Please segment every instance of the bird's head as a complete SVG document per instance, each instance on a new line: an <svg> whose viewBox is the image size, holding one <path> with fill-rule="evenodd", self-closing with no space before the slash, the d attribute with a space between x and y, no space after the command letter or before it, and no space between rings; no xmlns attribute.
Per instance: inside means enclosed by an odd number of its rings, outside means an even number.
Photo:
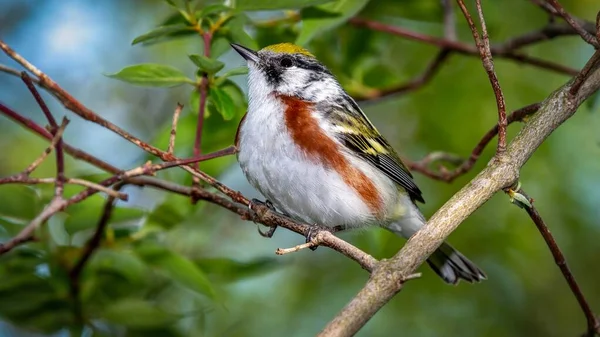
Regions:
<svg viewBox="0 0 600 337"><path fill-rule="evenodd" d="M318 102L333 97L339 96L342 91L341 87L330 71L309 52L301 47L290 43L282 43L268 46L258 51L255 51L237 44L232 44L233 48L247 61L249 69L249 94L251 99L261 99L263 95L276 94L290 96L310 102Z"/></svg>

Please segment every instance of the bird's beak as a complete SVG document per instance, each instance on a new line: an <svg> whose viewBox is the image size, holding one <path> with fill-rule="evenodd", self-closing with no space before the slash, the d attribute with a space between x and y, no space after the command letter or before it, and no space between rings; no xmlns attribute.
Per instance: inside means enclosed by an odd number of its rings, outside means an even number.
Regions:
<svg viewBox="0 0 600 337"><path fill-rule="evenodd" d="M246 60L250 62L258 63L260 59L259 58L258 54L254 51L238 44L232 43L231 45L233 48L235 50Z"/></svg>

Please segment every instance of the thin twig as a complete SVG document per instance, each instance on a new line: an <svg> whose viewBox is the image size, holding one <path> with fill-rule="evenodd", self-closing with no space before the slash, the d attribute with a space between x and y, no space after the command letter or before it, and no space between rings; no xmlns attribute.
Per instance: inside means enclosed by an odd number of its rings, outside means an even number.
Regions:
<svg viewBox="0 0 600 337"><path fill-rule="evenodd" d="M9 251L19 245L26 242L33 240L34 236L34 232L38 229L40 225L47 221L48 218L60 211L67 205L67 201L63 199L59 196L55 196L43 211L39 214L19 233L14 237L5 243L0 244L0 255Z"/></svg>
<svg viewBox="0 0 600 337"><path fill-rule="evenodd" d="M388 33L398 36L448 49L461 54L474 56L479 54L478 49L474 46L458 41L453 41L416 32L404 28L356 17L349 20L350 23L356 26L366 27L370 29ZM502 44L491 46L491 51L494 57L504 58L525 64L531 65L569 75L576 75L578 71L574 69L548 61L532 57L509 48ZM531 44L545 39L531 40ZM570 33L566 31L563 35L567 35Z"/></svg>
<svg viewBox="0 0 600 337"><path fill-rule="evenodd" d="M487 29L481 4L481 0L476 0L476 5L482 32L480 37L478 30L473 21L465 5L463 0L457 0L458 3L467 21L478 49L483 66L487 73L495 95L496 99L498 114L498 138L497 155L501 155L506 149L506 130L507 126L506 107L503 93L494 69L494 66Z"/></svg>
<svg viewBox="0 0 600 337"><path fill-rule="evenodd" d="M61 138L64 131L69 122L69 121L66 117L64 117L61 124L56 131L52 139L50 144L39 157L30 164L22 173L23 175L28 176L41 164L54 149L56 145Z"/></svg>
<svg viewBox="0 0 600 337"><path fill-rule="evenodd" d="M50 133L55 136L59 127L54 117L39 93L35 87L34 83L27 73L26 71L21 72L21 77L43 112L50 125ZM65 174L64 157L62 135L57 141L55 146L56 162L56 172L55 193L55 197L62 198L64 191Z"/></svg>
<svg viewBox="0 0 600 337"><path fill-rule="evenodd" d="M169 154L173 154L175 145L176 136L178 120L181 112L183 108L183 104L177 103L177 106L174 112L172 120L172 124L169 141L167 152Z"/></svg>
<svg viewBox="0 0 600 337"><path fill-rule="evenodd" d="M298 245L290 248L277 248L276 253L278 255L283 255L291 253L297 252L304 249L314 247L319 245L313 241Z"/></svg>
<svg viewBox="0 0 600 337"><path fill-rule="evenodd" d="M544 0L550 4L563 19L582 37L582 39L596 48L600 48L600 44L596 37L584 29L560 4L557 0Z"/></svg>
<svg viewBox="0 0 600 337"><path fill-rule="evenodd" d="M194 144L194 157L198 157L202 154L201 148L203 129L203 125L205 117L206 103L208 95L208 74L203 72L201 82L198 88L199 96L199 107L195 141ZM205 32L200 34L203 40L204 57L210 57L210 52L212 36L212 32ZM193 187L199 186L200 178L193 176ZM193 167L197 169L200 167L197 162ZM192 203L198 202L192 195L192 197Z"/></svg>
<svg viewBox="0 0 600 337"><path fill-rule="evenodd" d="M52 141L53 137L52 134L34 121L23 116L6 106L0 102L0 112L2 113L12 120L38 135L48 140ZM65 151L77 159L82 160L103 170L112 173L119 173L121 170L86 152L63 142L63 146Z"/></svg>
<svg viewBox="0 0 600 337"><path fill-rule="evenodd" d="M576 77L572 86L570 90L570 94L575 96L583 83L589 74L590 70L595 67L596 63L600 62L600 49L595 51L595 52L592 56L587 62L580 72Z"/></svg>
<svg viewBox="0 0 600 337"><path fill-rule="evenodd" d="M407 166L412 170L421 173L430 178L447 182L451 182L458 177L470 171L487 145L498 133L498 126L497 124L487 132L480 140L471 153L468 159L463 160L459 166L450 172L442 166L443 169L438 172L432 171L428 166L432 161L429 154L419 161L414 162L407 160L406 161ZM536 112L540 108L540 103L534 103L512 112L507 118L507 126L514 122L519 121ZM454 157L454 155L447 155L447 157Z"/></svg>
<svg viewBox="0 0 600 337"><path fill-rule="evenodd" d="M74 302L74 307L75 315L79 323L84 323L84 317L80 297L80 276L86 264L99 246L106 227L111 217L115 204L115 199L113 196L109 196L106 201L102 213L95 230L94 234L86 244L80 258L69 273L70 283L70 288L71 296ZM122 185L118 184L114 189L113 192L118 193Z"/></svg>
<svg viewBox="0 0 600 337"><path fill-rule="evenodd" d="M160 158L165 161L176 161L176 157L145 142L112 123L101 117L73 97L49 77L26 60L6 44L0 40L0 48L9 56L38 77L40 85L54 95L65 107L87 120L97 124L119 135L147 152ZM231 190L203 172L189 165L183 168L198 178L206 182L223 193L235 199L239 193ZM6 113L13 118L19 119L27 123L27 120L6 111L0 102L0 107Z"/></svg>
<svg viewBox="0 0 600 337"><path fill-rule="evenodd" d="M107 195L124 201L128 201L128 195L121 192L117 192L114 190L90 181L85 180L76 178L65 178L65 184L70 184L82 186L94 189ZM21 174L17 174L12 176L0 179L0 184L24 184L28 185L45 184L55 184L57 178L32 178L24 176Z"/></svg>
<svg viewBox="0 0 600 337"><path fill-rule="evenodd" d="M76 178L69 178L65 181L68 183L82 186L97 190L106 194L110 197L119 199L124 201L128 201L128 195L119 191L114 189L108 188L99 184L85 180Z"/></svg>
<svg viewBox="0 0 600 337"><path fill-rule="evenodd" d="M441 49L435 57L429 64L423 73L417 77L414 78L410 81L401 85L387 89L377 89L368 91L361 95L354 95L353 97L358 101L373 100L383 98L388 96L406 93L414 91L420 88L429 82L434 77L441 66L450 54L450 50L446 49Z"/></svg>
<svg viewBox="0 0 600 337"><path fill-rule="evenodd" d="M34 83L32 79L27 72L23 71L21 73L21 78L33 96L43 112L45 116L48 121L51 128L58 128L57 122L43 99L35 87Z"/></svg>
<svg viewBox="0 0 600 337"><path fill-rule="evenodd" d="M538 229L550 251L556 263L577 300L587 320L587 330L585 336L592 337L600 333L600 320L596 317L571 271L561 250L543 219L537 210L533 205L533 199L530 198L522 188L517 191L509 191L509 194L517 193L529 200L529 205L519 204L528 214Z"/></svg>

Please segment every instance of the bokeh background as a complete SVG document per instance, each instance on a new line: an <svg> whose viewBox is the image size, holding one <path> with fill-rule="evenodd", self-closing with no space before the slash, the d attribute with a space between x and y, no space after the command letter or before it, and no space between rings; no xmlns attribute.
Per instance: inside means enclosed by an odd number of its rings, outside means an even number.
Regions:
<svg viewBox="0 0 600 337"><path fill-rule="evenodd" d="M316 334L361 287L369 276L357 264L326 248L275 257L274 249L302 243L302 237L280 229L271 240L259 236L255 225L211 204L191 205L187 199L148 189L127 188L131 201L119 204L119 215L110 225L119 238L102 246L84 273L84 309L95 328L74 328L65 269L92 232L104 201L99 195L50 220L42 232L43 241L16 250L0 258L0 336L308 336ZM537 230L524 211L510 204L506 195L499 194L473 214L450 238L450 242L487 272L488 280L478 285L447 286L424 266L422 278L409 284L359 332L358 336L576 336L585 330L585 319ZM194 77L194 67L186 55L202 53L201 41L196 35L150 46L131 45L131 40L155 27L174 11L162 1L0 0L0 37L95 112L150 143L164 147L176 102L188 103L191 87L139 88L104 76L132 64L149 62L173 65ZM585 105L541 146L522 171L521 181L552 230L592 307L600 312L600 241L600 98ZM403 156L416 160L433 151L449 151L466 157L481 137L496 122L496 105L489 83L478 57L452 55L429 85L409 94L361 104L372 121ZM385 34L344 25L333 31L319 32L308 47L338 75L344 85L356 93L362 87L388 87L408 81L422 71L438 50L434 47ZM116 135L69 112L44 92L54 116L71 118L64 139L120 168L134 168L150 158L141 150ZM541 100L570 78L561 74L500 59L494 61L509 111ZM441 11L438 0L371 1L361 14L394 25L437 36L442 36ZM519 0L483 1L490 35L494 43L545 26L549 16L529 2ZM32 218L51 193L51 187L0 186L0 239L7 240ZM19 172L42 152L47 143L5 118L0 116L0 177ZM176 275L157 268L135 254L137 243L149 241L186 260L208 278L218 297L211 299ZM527 53L576 68L581 68L593 50L577 37L562 37L527 48ZM483 167L494 152L492 143L472 171L449 185L415 174L427 202L422 208L428 217ZM0 73L0 101L44 125L46 120L19 78ZM390 257L401 248L403 240L377 228L340 235L377 258ZM259 196L247 183L233 157L203 163L200 167L250 198ZM203 147L208 150L231 145L241 113L229 121L212 112L207 120ZM186 107L181 120L175 152L182 157L191 155L196 115ZM294 27L247 30L258 44L294 40ZM592 22L600 7L596 0L563 0L565 9ZM71 159L67 160L68 176L104 177L99 170ZM242 59L229 49L220 58L228 69L244 65ZM189 185L189 177L173 168L159 177ZM460 11L456 12L460 40L473 43ZM35 176L48 177L54 174L53 157L38 169ZM282 12L248 12L250 19L258 21L280 16ZM15 62L0 54L0 63L17 68ZM232 79L246 91L245 75ZM519 123L510 126L509 137L517 133Z"/></svg>

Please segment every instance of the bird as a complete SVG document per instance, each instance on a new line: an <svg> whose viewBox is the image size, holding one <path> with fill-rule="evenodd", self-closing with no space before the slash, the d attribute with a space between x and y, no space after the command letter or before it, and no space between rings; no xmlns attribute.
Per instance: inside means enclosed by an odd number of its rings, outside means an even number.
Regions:
<svg viewBox="0 0 600 337"><path fill-rule="evenodd" d="M330 228L339 227L346 229L379 226L408 239L427 223L416 203L425 201L409 170L387 140L380 134L355 101L342 87L334 75L310 51L291 43L281 43L268 46L256 51L233 42L231 47L246 60L248 68L248 109L241 121L235 139L238 163L249 183L260 192L274 208L295 220ZM427 260L430 267L448 284L457 284L461 279L471 283L486 279L485 272L447 243L443 243Z"/></svg>

